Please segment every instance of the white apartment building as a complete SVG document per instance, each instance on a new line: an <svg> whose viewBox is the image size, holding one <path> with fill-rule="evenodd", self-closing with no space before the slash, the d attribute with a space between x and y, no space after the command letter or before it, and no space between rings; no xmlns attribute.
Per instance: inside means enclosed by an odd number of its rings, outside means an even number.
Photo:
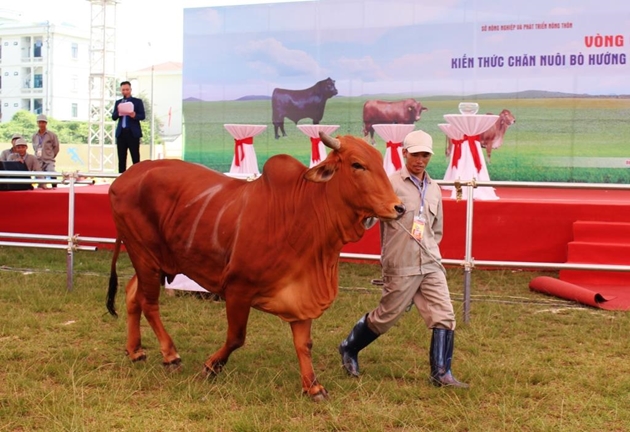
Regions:
<svg viewBox="0 0 630 432"><path fill-rule="evenodd" d="M87 121L89 112L89 95L88 91L90 67L90 39L89 30L84 30L65 24L59 24L48 22L24 22L13 17L0 15L0 122L9 122L16 112L24 110L37 114L45 114L59 120L72 120Z"/></svg>

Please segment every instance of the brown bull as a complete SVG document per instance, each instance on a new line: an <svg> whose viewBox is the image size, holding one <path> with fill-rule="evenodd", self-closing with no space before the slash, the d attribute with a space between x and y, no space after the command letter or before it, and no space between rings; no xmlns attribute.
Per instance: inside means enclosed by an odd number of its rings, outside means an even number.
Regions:
<svg viewBox="0 0 630 432"><path fill-rule="evenodd" d="M499 117L494 125L486 131L481 134L479 139L481 146L486 149L489 164L491 155L493 149L497 149L502 145L505 134L509 126L510 126L516 122L516 120L512 113L507 109L503 109L499 115Z"/></svg>
<svg viewBox="0 0 630 432"><path fill-rule="evenodd" d="M384 219L399 218L404 212L404 206L395 194L385 173L381 154L362 140L348 136L335 139L321 134L323 143L334 149L322 163L310 169L288 155L273 156L265 164L262 176L251 182L232 178L198 165L175 160L147 161L134 165L113 182L109 192L112 210L119 237L124 242L137 275L137 287L127 300L128 332L126 351L132 360L144 359L146 355L141 344L140 319L143 312L157 337L165 365L177 367L182 361L160 318L158 301L162 279L182 272L205 288L225 298L228 325L226 343L206 360L204 369L211 374L219 373L232 352L244 344L249 313L251 307L273 314L290 323L300 367L303 391L317 401L328 396L325 388L316 380L311 359L311 323L328 308L338 293L338 260L343 244L360 239L365 231L364 220L374 216ZM114 315L117 286L114 256L107 302L108 310Z"/></svg>
<svg viewBox="0 0 630 432"><path fill-rule="evenodd" d="M421 102L411 98L402 100L394 101L369 100L364 103L363 110L363 119L364 125L363 132L365 139L370 135L370 143L375 144L374 135L375 131L373 127L374 124L413 124L419 120L423 111L428 110L428 108L423 106Z"/></svg>

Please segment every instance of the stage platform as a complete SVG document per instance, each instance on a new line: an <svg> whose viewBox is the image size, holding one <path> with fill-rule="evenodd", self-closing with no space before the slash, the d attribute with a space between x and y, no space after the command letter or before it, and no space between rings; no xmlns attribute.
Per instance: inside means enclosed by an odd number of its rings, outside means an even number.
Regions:
<svg viewBox="0 0 630 432"><path fill-rule="evenodd" d="M567 261L568 244L573 238L572 224L577 221L630 222L630 191L612 190L583 190L516 188L497 188L498 201L474 201L473 248L473 259L483 260L563 263ZM2 232L66 235L68 228L68 189L61 187L55 190L9 191L0 192L0 196L4 203L0 217ZM88 237L115 238L115 232L107 195L108 185L76 186L75 234ZM453 200L444 192L444 236L441 246L443 258L454 259L464 259L465 245L466 202ZM379 255L379 232L378 225L368 231L361 241L346 245L342 252Z"/></svg>

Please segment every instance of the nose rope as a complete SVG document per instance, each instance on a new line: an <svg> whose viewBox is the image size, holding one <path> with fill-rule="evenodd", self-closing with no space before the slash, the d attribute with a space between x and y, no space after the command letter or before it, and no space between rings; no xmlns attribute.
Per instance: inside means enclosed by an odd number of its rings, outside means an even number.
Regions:
<svg viewBox="0 0 630 432"><path fill-rule="evenodd" d="M433 261L443 267L441 263L441 260L439 259L430 251L416 238L413 235L399 220L394 221L408 234L430 258Z"/></svg>

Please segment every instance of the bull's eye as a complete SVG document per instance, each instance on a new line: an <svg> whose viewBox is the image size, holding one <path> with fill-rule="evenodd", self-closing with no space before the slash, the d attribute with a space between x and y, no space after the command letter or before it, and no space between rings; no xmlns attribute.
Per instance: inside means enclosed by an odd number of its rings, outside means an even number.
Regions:
<svg viewBox="0 0 630 432"><path fill-rule="evenodd" d="M353 162L355 163L352 163L352 168L358 170L365 170L364 166L357 162Z"/></svg>

